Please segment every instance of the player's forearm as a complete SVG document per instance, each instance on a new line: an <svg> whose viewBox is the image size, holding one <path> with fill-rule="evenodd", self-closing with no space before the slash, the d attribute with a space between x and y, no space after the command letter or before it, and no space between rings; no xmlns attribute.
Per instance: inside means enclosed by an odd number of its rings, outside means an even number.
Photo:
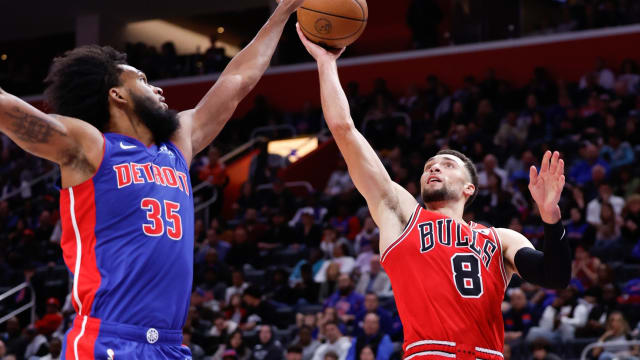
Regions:
<svg viewBox="0 0 640 360"><path fill-rule="evenodd" d="M571 276L571 264L572 260L571 252L568 240L565 235L565 230L561 223L557 222L556 224L544 224L544 239L543 252L527 247L522 248L518 250L514 257L514 263L518 272L523 279L529 282L548 288L553 288L560 289L568 286Z"/></svg>
<svg viewBox="0 0 640 360"><path fill-rule="evenodd" d="M257 83L268 67L282 34L285 25L293 10L290 9L285 5L280 4L276 9L251 42L233 58L221 75L221 76L240 76L242 80L240 98L244 97Z"/></svg>
<svg viewBox="0 0 640 360"><path fill-rule="evenodd" d="M325 119L329 128L335 136L337 131L351 130L354 125L350 114L350 110L347 98L342 88L338 74L337 65L335 61L319 61L318 66L320 79L321 101Z"/></svg>

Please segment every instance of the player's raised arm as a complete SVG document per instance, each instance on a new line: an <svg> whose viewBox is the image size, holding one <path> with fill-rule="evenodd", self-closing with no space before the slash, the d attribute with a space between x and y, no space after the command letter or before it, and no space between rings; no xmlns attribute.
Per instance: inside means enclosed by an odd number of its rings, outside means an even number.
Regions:
<svg viewBox="0 0 640 360"><path fill-rule="evenodd" d="M302 4L303 0L280 0L277 8L249 45L248 45L234 57L222 73L214 85L200 101L194 109L188 110L180 114L182 128L178 133L176 141L185 153L185 156L189 158L201 151L218 135L235 110L240 101L253 89L268 67L289 16Z"/></svg>
<svg viewBox="0 0 640 360"><path fill-rule="evenodd" d="M530 180L529 189L538 208L544 224L544 239L543 252L535 250L530 242L523 235L508 229L497 229L502 239L504 255L510 273L517 273L525 280L549 288L564 288L568 285L571 275L571 253L568 241L565 237L565 232L561 220L561 213L558 204L565 181L563 160L559 158L559 153L547 151L543 157L539 172L534 166L530 167Z"/></svg>
<svg viewBox="0 0 640 360"><path fill-rule="evenodd" d="M399 235L417 205L417 201L404 189L392 181L375 151L356 128L351 117L348 102L339 80L336 60L344 50L330 52L311 42L305 37L297 26L300 39L309 52L317 60L320 79L321 97L322 107L327 124L345 160L351 177L357 189L365 198L373 218L383 232L389 230L398 234L382 234L380 247L384 248L385 238L393 238Z"/></svg>
<svg viewBox="0 0 640 360"><path fill-rule="evenodd" d="M102 153L102 137L97 129L79 120L55 115L46 114L20 99L0 89L0 131L5 134L24 150L36 156L58 163L63 171L67 168L72 168L80 171L74 175L82 178L80 182L91 176L100 160ZM66 176L66 180L72 182L79 182ZM83 148L83 144L94 144L90 147Z"/></svg>

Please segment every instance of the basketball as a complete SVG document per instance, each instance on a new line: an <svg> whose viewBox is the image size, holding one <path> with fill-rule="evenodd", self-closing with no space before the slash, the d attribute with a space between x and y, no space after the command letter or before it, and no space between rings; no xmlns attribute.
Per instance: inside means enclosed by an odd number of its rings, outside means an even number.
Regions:
<svg viewBox="0 0 640 360"><path fill-rule="evenodd" d="M351 44L360 37L365 28L368 17L368 8L365 0L306 0L297 11L298 22L302 31L308 39L322 46L332 48L342 48Z"/></svg>

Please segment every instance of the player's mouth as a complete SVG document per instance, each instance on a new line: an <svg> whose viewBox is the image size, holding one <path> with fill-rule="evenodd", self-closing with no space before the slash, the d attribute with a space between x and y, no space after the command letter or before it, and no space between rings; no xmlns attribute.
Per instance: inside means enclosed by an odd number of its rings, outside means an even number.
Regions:
<svg viewBox="0 0 640 360"><path fill-rule="evenodd" d="M429 176L427 180L427 184L434 183L432 182L437 182L441 183L442 181L439 177L435 176Z"/></svg>

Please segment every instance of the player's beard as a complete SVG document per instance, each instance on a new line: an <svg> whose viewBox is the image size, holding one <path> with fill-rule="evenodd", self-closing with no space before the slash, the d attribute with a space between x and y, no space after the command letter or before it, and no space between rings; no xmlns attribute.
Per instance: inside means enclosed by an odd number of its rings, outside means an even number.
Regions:
<svg viewBox="0 0 640 360"><path fill-rule="evenodd" d="M422 189L421 194L424 203L426 204L434 202L438 202L454 200L456 199L456 194L444 184L439 189L431 190L424 188Z"/></svg>
<svg viewBox="0 0 640 360"><path fill-rule="evenodd" d="M165 109L157 105L151 98L139 96L135 94L130 94L133 101L134 111L141 121L150 131L156 144L167 142L180 126L176 110Z"/></svg>

